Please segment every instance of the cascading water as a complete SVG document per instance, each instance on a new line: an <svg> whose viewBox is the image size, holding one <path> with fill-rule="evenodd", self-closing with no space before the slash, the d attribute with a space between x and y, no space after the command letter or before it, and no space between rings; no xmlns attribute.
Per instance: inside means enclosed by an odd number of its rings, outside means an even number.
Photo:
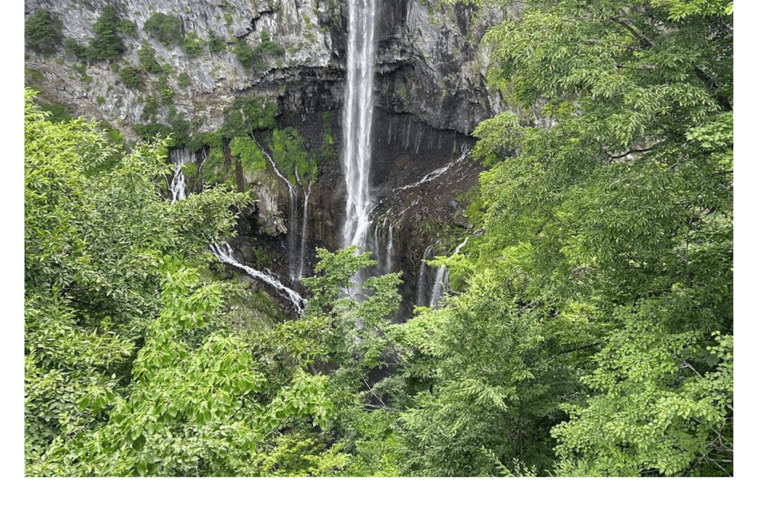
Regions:
<svg viewBox="0 0 768 512"><path fill-rule="evenodd" d="M445 265L441 265L438 270L432 290L432 293L430 299L430 306L433 308L437 308L439 304L439 301L448 286L448 270ZM470 237L468 237L454 250L453 254L458 254L468 241Z"/></svg>
<svg viewBox="0 0 768 512"><path fill-rule="evenodd" d="M347 75L343 116L344 144L344 159L343 163L347 188L346 213L343 229L343 247L355 245L365 249L367 234L370 223L369 215L372 208L369 190L369 179L371 144L371 122L373 110L373 86L374 36L376 0L349 0L347 54Z"/></svg>
<svg viewBox="0 0 768 512"><path fill-rule="evenodd" d="M297 191L293 185L279 170L276 164L268 152L260 145L254 140L254 141L269 162L277 176L285 182L289 192L289 217L288 236L289 278L294 282L302 276L303 268L303 244L304 234L302 237L302 244L300 262L297 259L297 239L296 235L297 229L298 208L297 199ZM306 228L306 214L308 193L305 197L305 216L303 230Z"/></svg>
<svg viewBox="0 0 768 512"><path fill-rule="evenodd" d="M309 197L311 193L311 182L310 182L304 194L304 202L300 249L298 278L304 277L304 266L306 247L307 234L308 214Z"/></svg>
<svg viewBox="0 0 768 512"><path fill-rule="evenodd" d="M388 274L393 272L393 263L392 259L393 249L393 225L390 223L388 227L388 237L386 257L386 273Z"/></svg>
<svg viewBox="0 0 768 512"><path fill-rule="evenodd" d="M176 164L176 168L169 188L172 203L182 200L186 198L186 187L184 175L182 171L183 167L183 163L180 162Z"/></svg>
<svg viewBox="0 0 768 512"><path fill-rule="evenodd" d="M296 313L300 316L307 304L307 300L303 298L295 291L285 286L275 277L269 274L264 273L242 264L235 259L231 246L227 242L219 244L213 244L209 246L209 250L217 257L220 262L228 264L244 271L252 277L268 284L277 291L279 295L290 301Z"/></svg>
<svg viewBox="0 0 768 512"><path fill-rule="evenodd" d="M425 251L422 259L419 272L417 294L417 299L416 306L423 306L427 305L427 266L426 262L430 257L430 251L432 250L432 246L428 246Z"/></svg>
<svg viewBox="0 0 768 512"><path fill-rule="evenodd" d="M176 166L171 182L168 189L171 196L171 203L182 200L186 198L186 189L185 178L183 172L183 167L185 163L194 161L193 156L185 149L172 149L169 153L169 158Z"/></svg>

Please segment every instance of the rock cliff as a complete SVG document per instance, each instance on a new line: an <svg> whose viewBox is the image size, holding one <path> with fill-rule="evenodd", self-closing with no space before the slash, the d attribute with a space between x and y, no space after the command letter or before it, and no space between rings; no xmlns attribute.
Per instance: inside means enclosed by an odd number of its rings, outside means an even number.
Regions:
<svg viewBox="0 0 768 512"><path fill-rule="evenodd" d="M318 171L309 198L307 228L310 247L338 248L344 209L344 182L340 167L341 115L345 75L346 1L328 0L25 0L26 19L45 9L61 19L63 42L54 54L45 57L26 51L27 84L42 90L44 100L69 105L75 114L104 121L124 133L128 142L140 139L135 126L152 122L169 125L180 118L189 122L191 135L221 130L238 99L258 97L277 106L274 113L277 129L293 128L304 139L308 155L317 155ZM381 0L377 12L377 54L372 181L375 195L388 209L390 222L398 218L390 255L395 270L403 270L407 283L404 295L414 295L418 268L430 235L419 235L435 225L461 227L456 197L475 184L479 167L467 161L453 173L451 184L441 188L439 180L398 193L408 205L394 201L393 190L421 181L425 176L459 157L461 145L472 146L471 133L479 122L504 109L503 98L486 85L487 54L479 43L486 30L517 7L477 7L426 0ZM266 248L277 271L286 276L292 223L301 226L303 212L293 202L286 179L278 180L271 164L245 170L224 139L225 157L220 164L241 190L252 188L258 200L239 227L242 237L236 249L253 260L254 247ZM93 28L106 7L130 25L121 34L126 49L118 57L108 60L74 55L73 48L86 47L96 36ZM181 32L175 44L148 29L148 20L162 19ZM266 149L271 131L255 129L249 135ZM199 168L208 154L199 150L196 157ZM297 182L296 201L307 191ZM306 264L311 269L314 250L308 250ZM198 188L203 181L192 176L189 182Z"/></svg>

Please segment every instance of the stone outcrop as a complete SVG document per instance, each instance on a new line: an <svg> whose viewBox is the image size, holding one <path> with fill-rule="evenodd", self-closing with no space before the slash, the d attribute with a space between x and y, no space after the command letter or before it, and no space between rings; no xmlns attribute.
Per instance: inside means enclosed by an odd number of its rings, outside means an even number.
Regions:
<svg viewBox="0 0 768 512"><path fill-rule="evenodd" d="M199 133L221 128L228 110L240 96L261 96L276 103L279 128L295 127L307 141L309 154L319 152L327 129L335 142L334 155L319 160L317 183L313 185L308 218L309 247L338 248L344 212L344 181L340 165L341 117L344 89L346 49L346 2L342 0L25 0L26 17L44 8L62 18L64 36L85 45L93 38L92 26L105 6L112 6L120 17L135 23L136 37L123 36L128 48L118 62L92 61L78 70L79 61L61 51L49 58L27 53L27 81L43 91L46 100L70 105L76 114L105 121L124 133L129 142L139 139L130 127L147 121L142 116L147 98L158 91L160 75L143 72L143 88L128 87L119 76L117 66L140 66L138 51L149 46L166 70L165 86L172 91L173 109L161 104L157 114L162 124L172 111L196 122ZM504 109L503 98L485 83L488 54L479 42L489 27L514 13L516 6L477 8L460 3L437 6L435 0L380 0L378 10L372 185L374 194L392 213L395 269L404 271L404 296L413 298L420 261L434 225L445 227L444 233L471 227L463 224L456 197L477 183L478 165L467 161L445 184L437 181L397 195L409 204L393 204L392 191L420 179L459 156L461 144L472 146L471 133L479 122ZM270 178L272 167L253 175L232 164L239 189L253 188L258 200L239 223L240 241L232 244L245 255L256 246L268 251L271 269L284 275L287 267L286 240L289 212L289 193L283 181ZM185 36L194 34L205 42L212 36L224 42L224 49L212 52L206 44L201 55L191 57L179 46L165 46L144 31L143 25L156 12L178 17ZM245 41L253 49L266 37L285 51L282 56L266 55L258 68L245 68L238 60L234 50ZM313 268L314 249L308 250L306 268ZM205 156L198 153L198 165Z"/></svg>

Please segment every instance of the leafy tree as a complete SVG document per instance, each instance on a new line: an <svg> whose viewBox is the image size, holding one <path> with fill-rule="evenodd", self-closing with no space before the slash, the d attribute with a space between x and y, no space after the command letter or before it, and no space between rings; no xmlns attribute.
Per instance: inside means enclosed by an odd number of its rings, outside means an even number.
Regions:
<svg viewBox="0 0 768 512"><path fill-rule="evenodd" d="M144 81L139 68L129 65L125 65L120 68L118 72L121 79L124 83L130 87L135 88L140 88L144 85Z"/></svg>
<svg viewBox="0 0 768 512"><path fill-rule="evenodd" d="M60 18L55 14L45 9L39 9L25 21L25 34L27 47L31 50L46 57L52 55L61 44L63 39L62 22Z"/></svg>
<svg viewBox="0 0 768 512"><path fill-rule="evenodd" d="M176 46L181 46L184 42L181 19L171 14L159 13L155 12L144 23L143 28L146 33L151 37L162 43L165 47Z"/></svg>
<svg viewBox="0 0 768 512"><path fill-rule="evenodd" d="M103 8L99 17L92 27L94 37L89 43L89 58L96 60L114 60L125 51L125 46L120 33L125 30L127 26L119 24L121 21L113 7L108 5Z"/></svg>
<svg viewBox="0 0 768 512"><path fill-rule="evenodd" d="M488 267L523 277L522 303L547 326L574 310L584 317L576 325L553 333L561 348L584 346L572 369L588 390L572 396L563 407L571 419L555 429L560 474L619 475L732 474L732 392L730 354L732 327L732 3L712 0L707 2L604 1L590 3L534 1L518 21L508 21L488 32L486 40L493 48L495 82L516 100L520 114L507 113L479 125L476 154L494 166L481 178L486 237L475 245L476 262L465 274ZM542 101L550 129L533 125L534 110Z"/></svg>
<svg viewBox="0 0 768 512"><path fill-rule="evenodd" d="M138 59L140 64L143 69L151 73L158 74L163 72L163 67L156 61L156 53L153 47L149 45L143 45L137 52Z"/></svg>

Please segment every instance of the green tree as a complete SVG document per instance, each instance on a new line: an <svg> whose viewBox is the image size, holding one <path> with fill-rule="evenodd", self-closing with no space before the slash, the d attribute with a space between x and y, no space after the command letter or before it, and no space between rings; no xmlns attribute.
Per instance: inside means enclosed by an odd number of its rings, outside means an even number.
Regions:
<svg viewBox="0 0 768 512"><path fill-rule="evenodd" d="M485 235L475 246L475 265L465 265L465 275L488 267L523 276L522 304L533 310L548 330L571 310L582 316L578 324L552 333L563 349L582 355L571 367L587 390L564 401L570 420L555 428L560 474L617 475L732 475L732 425L731 338L733 325L732 296L732 103L732 3L722 2L603 1L589 3L533 1L517 21L508 21L490 31L486 37L497 63L492 78L518 105L518 114L506 113L478 126L476 155L493 166L481 177ZM548 127L536 126L535 116L546 118Z"/></svg>
<svg viewBox="0 0 768 512"><path fill-rule="evenodd" d="M99 17L92 27L94 37L89 43L89 58L96 60L113 60L120 56L126 49L121 36L121 30L125 30L124 26L120 25L120 19L112 6L104 6Z"/></svg>
<svg viewBox="0 0 768 512"><path fill-rule="evenodd" d="M61 44L63 39L63 27L61 19L56 15L45 9L39 9L25 21L25 30L26 44L29 49L37 53L46 57L52 55Z"/></svg>
<svg viewBox="0 0 768 512"><path fill-rule="evenodd" d="M144 23L143 27L145 32L151 37L162 43L165 47L180 46L184 43L182 28L182 22L180 18L171 14L159 13L155 12Z"/></svg>

